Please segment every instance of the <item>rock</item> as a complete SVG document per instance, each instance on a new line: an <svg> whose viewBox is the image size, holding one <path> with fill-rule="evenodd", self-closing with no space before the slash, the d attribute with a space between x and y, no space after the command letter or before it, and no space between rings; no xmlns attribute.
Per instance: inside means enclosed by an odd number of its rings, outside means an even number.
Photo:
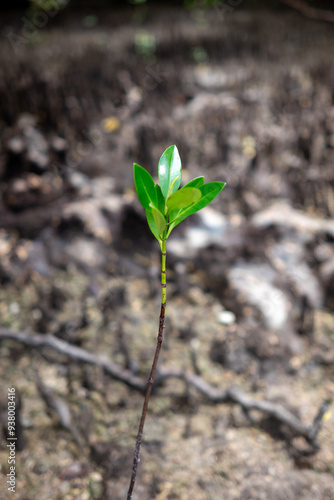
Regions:
<svg viewBox="0 0 334 500"><path fill-rule="evenodd" d="M118 235L121 211L123 207L123 197L118 195L110 195L102 197L93 197L69 203L65 205L62 212L60 224L65 227L76 221L80 221L84 230L87 235L92 235L107 242L112 240L112 236Z"/></svg>
<svg viewBox="0 0 334 500"><path fill-rule="evenodd" d="M114 207L119 203L115 200L121 200L117 195L113 195L113 197L110 197L110 193L113 193L116 185L114 178L109 176L102 176L92 179L91 180L91 184L92 196L98 198L104 198L107 205L110 203L110 198L112 198L114 202L113 207Z"/></svg>
<svg viewBox="0 0 334 500"><path fill-rule="evenodd" d="M267 228L273 225L281 226L287 229L291 229L309 236L319 233L324 233L328 234L332 237L334 237L334 221L317 218L313 218L301 211L294 209L286 200L282 200L274 203L268 208L255 214L250 221L253 226L259 228Z"/></svg>
<svg viewBox="0 0 334 500"><path fill-rule="evenodd" d="M83 236L79 234L73 234L71 238L66 235L66 238L58 235L52 234L52 236L46 234L43 238L46 246L48 258L51 265L63 269L67 269L70 264L74 264L80 269L88 274L94 272L98 269L105 267L107 260L106 248L102 241L88 237Z"/></svg>
<svg viewBox="0 0 334 500"><path fill-rule="evenodd" d="M4 200L6 204L11 210L20 211L30 207L41 205L52 202L63 194L63 182L60 177L51 173L47 173L41 176L31 173L26 173L21 176L10 180L7 184L4 190Z"/></svg>
<svg viewBox="0 0 334 500"><path fill-rule="evenodd" d="M98 177L91 179L86 175L79 171L75 170L69 170L67 176L67 180L71 188L75 190L77 195L81 197L105 198L108 195L114 191L115 186L115 182L114 178L108 176L104 176Z"/></svg>
<svg viewBox="0 0 334 500"><path fill-rule="evenodd" d="M188 103L184 105L176 107L173 113L173 118L176 120L183 120L192 118L199 115L203 112L209 109L215 109L224 108L228 110L237 111L240 105L239 101L231 94L226 92L216 93L201 92L197 95Z"/></svg>
<svg viewBox="0 0 334 500"><path fill-rule="evenodd" d="M36 119L31 115L22 115L18 122L18 127L25 141L26 159L31 168L31 171L37 173L42 173L46 171L49 163L49 145L42 133L36 128Z"/></svg>
<svg viewBox="0 0 334 500"><path fill-rule="evenodd" d="M304 249L296 237L287 237L270 246L267 253L270 261L279 273L283 273L288 285L292 285L294 294L295 293L300 297L306 297L310 306L317 308L323 304L323 292L319 280L308 264Z"/></svg>
<svg viewBox="0 0 334 500"><path fill-rule="evenodd" d="M216 245L220 247L225 248L235 244L240 241L240 233L239 229L243 221L243 218L234 219L226 217L216 210L210 207L206 207L197 214L195 220L193 217L192 222L196 221L196 226L188 226L185 230L183 236L178 238L172 237L169 243L169 251L179 258L190 258L195 256L199 249L205 248L211 245Z"/></svg>
<svg viewBox="0 0 334 500"><path fill-rule="evenodd" d="M82 237L78 237L72 241L65 244L64 250L67 256L69 261L76 263L80 268L85 270L89 269L102 268L106 261L105 251L103 247L99 241L86 238Z"/></svg>
<svg viewBox="0 0 334 500"><path fill-rule="evenodd" d="M49 140L38 128L36 118L32 115L26 113L21 115L18 120L5 144L5 150L7 154L4 159L4 167L3 178L6 182L3 186L3 197L7 205L13 210L21 210L27 207L48 203L63 193L64 188L63 179L67 166L56 162L58 161L65 162L65 153L67 146L65 139L56 136Z"/></svg>
<svg viewBox="0 0 334 500"><path fill-rule="evenodd" d="M292 357L299 354L303 351L303 344L301 339L295 331L295 322L289 292L279 286L280 281L278 273L266 263L261 264L246 262L240 262L226 270L227 285L225 293L222 299L223 303L237 313L238 321L235 328L233 323L229 328L234 330L216 347L220 353L218 361L238 372L246 371L251 360L257 360L261 367L260 372L262 376L273 373L277 370L290 370L289 362Z"/></svg>
<svg viewBox="0 0 334 500"><path fill-rule="evenodd" d="M231 64L230 67L224 67L224 69L220 66L199 65L194 67L194 73L191 77L199 86L207 90L216 90L234 87L242 84L248 77L249 73L245 68L235 64Z"/></svg>
<svg viewBox="0 0 334 500"><path fill-rule="evenodd" d="M264 264L240 263L227 270L227 276L229 284L244 305L244 307L249 304L257 308L263 319L266 328L276 330L285 328L289 319L290 303L288 296L280 289L274 285L277 275L269 265Z"/></svg>
<svg viewBox="0 0 334 500"><path fill-rule="evenodd" d="M248 355L257 360L259 364L259 375L265 378L273 383L277 383L277 372L285 372L290 373L292 368L296 371L298 366L293 367L294 362L290 362L297 357L296 356L302 352L303 346L299 338L290 328L274 332L261 327L261 324L253 321L247 321L246 319L241 322L240 327Z"/></svg>

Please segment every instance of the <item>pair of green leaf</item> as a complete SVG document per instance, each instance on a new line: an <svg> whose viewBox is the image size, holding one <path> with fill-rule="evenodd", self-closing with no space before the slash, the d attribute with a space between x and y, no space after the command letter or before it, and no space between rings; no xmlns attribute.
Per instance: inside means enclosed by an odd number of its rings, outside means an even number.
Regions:
<svg viewBox="0 0 334 500"><path fill-rule="evenodd" d="M179 189L181 181L181 162L178 150L176 146L169 146L159 160L158 168L159 184L155 184L153 179L149 172L139 165L134 163L134 180L138 198L145 210L148 223L151 231L161 244L162 239L167 239L173 228L181 222L187 217L207 206L218 194L225 187L225 182L216 182L204 183L204 177L198 177L189 182L183 187Z"/></svg>

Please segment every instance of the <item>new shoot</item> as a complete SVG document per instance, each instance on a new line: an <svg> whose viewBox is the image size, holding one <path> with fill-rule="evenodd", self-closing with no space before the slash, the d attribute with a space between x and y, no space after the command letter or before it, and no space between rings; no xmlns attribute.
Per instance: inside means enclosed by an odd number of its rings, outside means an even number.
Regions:
<svg viewBox="0 0 334 500"><path fill-rule="evenodd" d="M186 218L208 205L219 193L225 186L225 182L211 182L205 183L204 177L196 177L180 189L181 179L181 161L177 147L173 145L166 149L159 160L158 169L159 183L155 183L149 172L138 164L134 164L134 181L138 198L146 213L147 222L153 234L159 243L161 251L161 281L162 295L156 351L148 381L136 442L131 479L127 497L128 500L132 499L132 496L136 478L138 464L140 459L140 449L142 441L144 426L151 392L164 334L166 301L166 241L175 227Z"/></svg>

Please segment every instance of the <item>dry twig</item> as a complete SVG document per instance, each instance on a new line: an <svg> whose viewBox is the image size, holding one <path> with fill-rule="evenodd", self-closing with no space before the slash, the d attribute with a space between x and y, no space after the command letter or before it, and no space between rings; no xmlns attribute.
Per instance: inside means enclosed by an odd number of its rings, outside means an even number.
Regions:
<svg viewBox="0 0 334 500"><path fill-rule="evenodd" d="M73 437L79 447L83 447L85 443L77 428L73 423L71 412L69 407L65 401L59 397L55 395L51 388L45 385L37 370L36 375L36 383L38 391L46 405L52 412L55 412L59 419L61 426L72 434Z"/></svg>
<svg viewBox="0 0 334 500"><path fill-rule="evenodd" d="M253 399L237 387L232 387L225 389L219 389L211 385L198 375L177 370L171 370L160 367L157 377L157 383L167 379L174 378L184 380L186 384L193 387L201 394L213 403L233 402L240 405L247 412L256 410L275 419L293 430L296 436L302 436L310 445L315 452L319 447L316 440L322 425L324 415L331 404L331 400L325 400L319 409L313 423L309 426L303 423L297 416L280 404L264 400ZM144 393L146 387L146 381L138 377L133 376L130 371L122 368L106 358L96 354L90 353L84 349L74 346L49 334L33 334L23 331L14 331L4 328L0 328L0 341L5 339L14 341L30 347L39 348L51 348L77 362L81 362L99 366L110 376L115 379L123 382L131 388Z"/></svg>
<svg viewBox="0 0 334 500"><path fill-rule="evenodd" d="M50 334L33 334L23 331L18 331L14 332L5 328L0 328L0 339L7 339L22 343L24 345L34 348L46 349L49 348L53 349L59 353L64 355L75 361L89 364L99 366L111 377L124 383L130 387L141 392L145 392L146 384L141 378L135 376L128 370L123 369L104 356L91 353L86 350L68 343Z"/></svg>

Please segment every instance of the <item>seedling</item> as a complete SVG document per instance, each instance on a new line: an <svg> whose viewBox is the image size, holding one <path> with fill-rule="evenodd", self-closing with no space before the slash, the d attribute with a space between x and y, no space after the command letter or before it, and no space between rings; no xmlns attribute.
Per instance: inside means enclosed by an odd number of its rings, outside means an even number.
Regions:
<svg viewBox="0 0 334 500"><path fill-rule="evenodd" d="M157 344L146 392L136 441L131 479L127 497L127 500L131 500L136 478L138 464L140 459L140 450L148 405L164 334L166 301L166 241L175 227L186 218L208 205L219 193L225 186L225 182L204 182L204 177L196 177L180 189L181 179L181 161L177 147L173 145L166 149L159 160L158 169L159 185L155 183L150 173L138 164L134 164L134 180L138 198L146 213L147 222L153 234L159 243L161 251L161 281L162 295Z"/></svg>

